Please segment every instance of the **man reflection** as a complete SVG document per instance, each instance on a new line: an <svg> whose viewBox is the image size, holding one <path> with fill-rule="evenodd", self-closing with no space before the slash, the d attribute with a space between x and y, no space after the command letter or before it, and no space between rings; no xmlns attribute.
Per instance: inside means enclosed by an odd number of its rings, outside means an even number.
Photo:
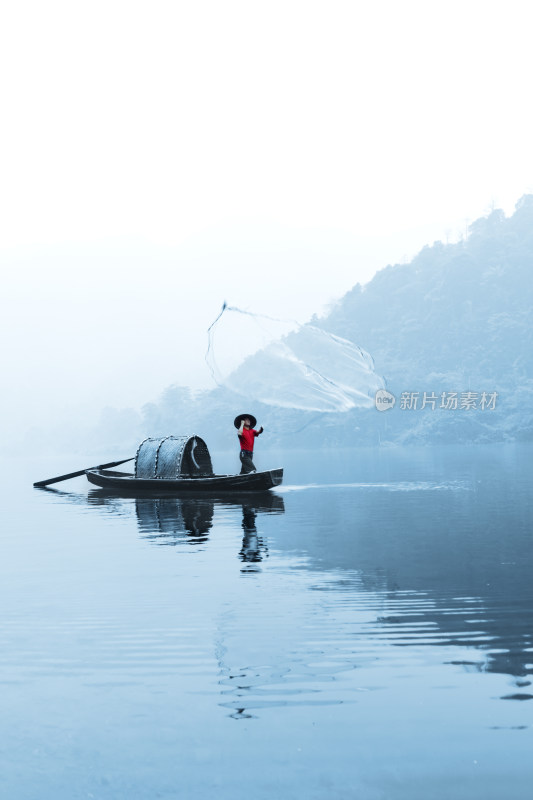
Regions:
<svg viewBox="0 0 533 800"><path fill-rule="evenodd" d="M242 522L242 526L244 533L242 545L239 555L240 559L245 563L251 565L256 564L262 561L264 555L268 556L268 552L267 547L262 537L258 536L256 525L257 510L253 506L242 503L242 510L243 517ZM251 566L242 571L258 571L259 568Z"/></svg>

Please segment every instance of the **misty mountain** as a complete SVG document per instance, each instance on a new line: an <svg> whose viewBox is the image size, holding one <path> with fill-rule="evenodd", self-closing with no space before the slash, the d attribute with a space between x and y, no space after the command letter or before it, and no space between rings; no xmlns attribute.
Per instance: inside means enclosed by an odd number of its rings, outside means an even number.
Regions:
<svg viewBox="0 0 533 800"><path fill-rule="evenodd" d="M471 224L468 237L458 243L444 244L440 241L424 248L410 263L386 266L366 285L357 284L324 317L312 319L313 325L356 343L373 356L376 373L385 377L387 388L396 398L395 406L384 412L357 408L338 414L319 414L252 403L254 411L269 430L269 442L300 447L388 443L475 442L527 440L533 438L533 412L530 405L533 392L533 195L526 195L518 202L514 214L508 218L498 209ZM215 445L226 445L227 432L222 433L212 420L232 419L235 411L248 403L222 388L185 403L180 395L181 420L208 432ZM175 390L169 389L159 403L144 409L145 422L165 430L179 424L179 413L169 400ZM272 385L276 386L276 375L269 375ZM293 339L306 333L290 334Z"/></svg>
<svg viewBox="0 0 533 800"><path fill-rule="evenodd" d="M96 428L83 434L64 430L65 446L71 449L75 438L82 449L90 442L108 453L115 448L130 449L144 437L194 431L205 438L211 448L235 448L233 417L244 409L254 413L267 432L262 446L321 447L384 444L511 441L533 439L533 280L533 194L521 198L510 218L498 209L473 223L465 240L445 245L440 241L426 247L409 263L386 266L366 285L356 284L325 316L313 318L310 324L357 344L373 356L376 373L385 378L387 390L395 397L395 406L379 413L374 406L335 413L318 413L274 406L241 397L223 387L195 394L186 387L170 385L156 402L147 403L141 410L105 408ZM33 443L47 446L48 433L32 431ZM275 389L280 386L276 374L264 374L264 381ZM306 336L305 325L300 332L290 333L292 347ZM61 447L55 431L54 445Z"/></svg>
<svg viewBox="0 0 533 800"><path fill-rule="evenodd" d="M471 224L468 239L454 244L436 243L423 249L409 264L389 266L381 271L365 286L357 284L332 310L328 316L313 322L356 342L373 355L377 372L386 378L388 388L398 399L393 410L380 414L388 438L396 441L459 440L530 439L533 435L533 414L530 403L533 386L533 195L526 195L518 202L514 214L508 218L499 209ZM467 410L437 409L443 393L477 393L477 407ZM418 409L399 409L398 404L402 392L418 393ZM480 410L481 394L497 393L494 411ZM437 395L436 408L420 409L424 393Z"/></svg>
<svg viewBox="0 0 533 800"><path fill-rule="evenodd" d="M522 198L514 215L508 219L498 210L470 226L470 238L457 244L444 245L440 242L423 249L410 264L390 266L382 270L364 287L357 284L319 324L334 332L356 341L373 354L377 370L383 372L394 389L439 385L447 388L490 385L500 382L517 384L532 377L533 311L533 195Z"/></svg>

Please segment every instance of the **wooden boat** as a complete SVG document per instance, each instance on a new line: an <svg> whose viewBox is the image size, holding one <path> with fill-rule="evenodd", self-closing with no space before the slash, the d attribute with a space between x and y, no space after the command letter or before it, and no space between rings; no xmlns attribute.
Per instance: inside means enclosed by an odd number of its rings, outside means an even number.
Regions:
<svg viewBox="0 0 533 800"><path fill-rule="evenodd" d="M90 483L105 489L124 492L129 494L138 492L184 494L198 493L216 495L220 493L261 492L282 484L283 469L277 469L245 474L225 475L215 475L212 468L211 459L207 446L199 436L170 436L160 438L147 438L139 445L135 458L135 473L118 472L102 468L92 468L84 471Z"/></svg>
<svg viewBox="0 0 533 800"><path fill-rule="evenodd" d="M159 493L186 494L202 493L208 495L217 495L221 493L259 492L271 489L281 484L283 477L283 468L239 475L216 475L200 477L154 478L140 478L131 473L99 469L89 469L85 473L89 482L102 488L128 493L134 493L138 492L155 494Z"/></svg>

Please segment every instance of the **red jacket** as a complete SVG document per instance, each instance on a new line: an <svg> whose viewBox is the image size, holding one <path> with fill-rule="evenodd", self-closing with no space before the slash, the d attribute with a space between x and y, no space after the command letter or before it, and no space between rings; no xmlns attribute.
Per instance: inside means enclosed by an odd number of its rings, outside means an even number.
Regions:
<svg viewBox="0 0 533 800"><path fill-rule="evenodd" d="M249 429L243 428L243 433L238 435L240 440L241 450L253 452L254 443L254 439L262 432L262 428L259 432L254 429Z"/></svg>

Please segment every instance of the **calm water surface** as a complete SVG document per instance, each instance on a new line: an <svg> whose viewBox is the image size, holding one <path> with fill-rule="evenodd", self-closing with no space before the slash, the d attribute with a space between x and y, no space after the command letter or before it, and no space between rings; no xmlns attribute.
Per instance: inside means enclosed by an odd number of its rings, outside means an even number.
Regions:
<svg viewBox="0 0 533 800"><path fill-rule="evenodd" d="M84 466L62 460L4 463L1 539L0 692L0 796L17 800L100 798L354 798L361 800L530 799L533 774L533 550L531 468L533 449L524 445L474 448L393 449L258 455L260 466L286 466L285 486L265 497L198 500L116 498L88 486L83 479L57 485L57 491L33 490L31 481Z"/></svg>

